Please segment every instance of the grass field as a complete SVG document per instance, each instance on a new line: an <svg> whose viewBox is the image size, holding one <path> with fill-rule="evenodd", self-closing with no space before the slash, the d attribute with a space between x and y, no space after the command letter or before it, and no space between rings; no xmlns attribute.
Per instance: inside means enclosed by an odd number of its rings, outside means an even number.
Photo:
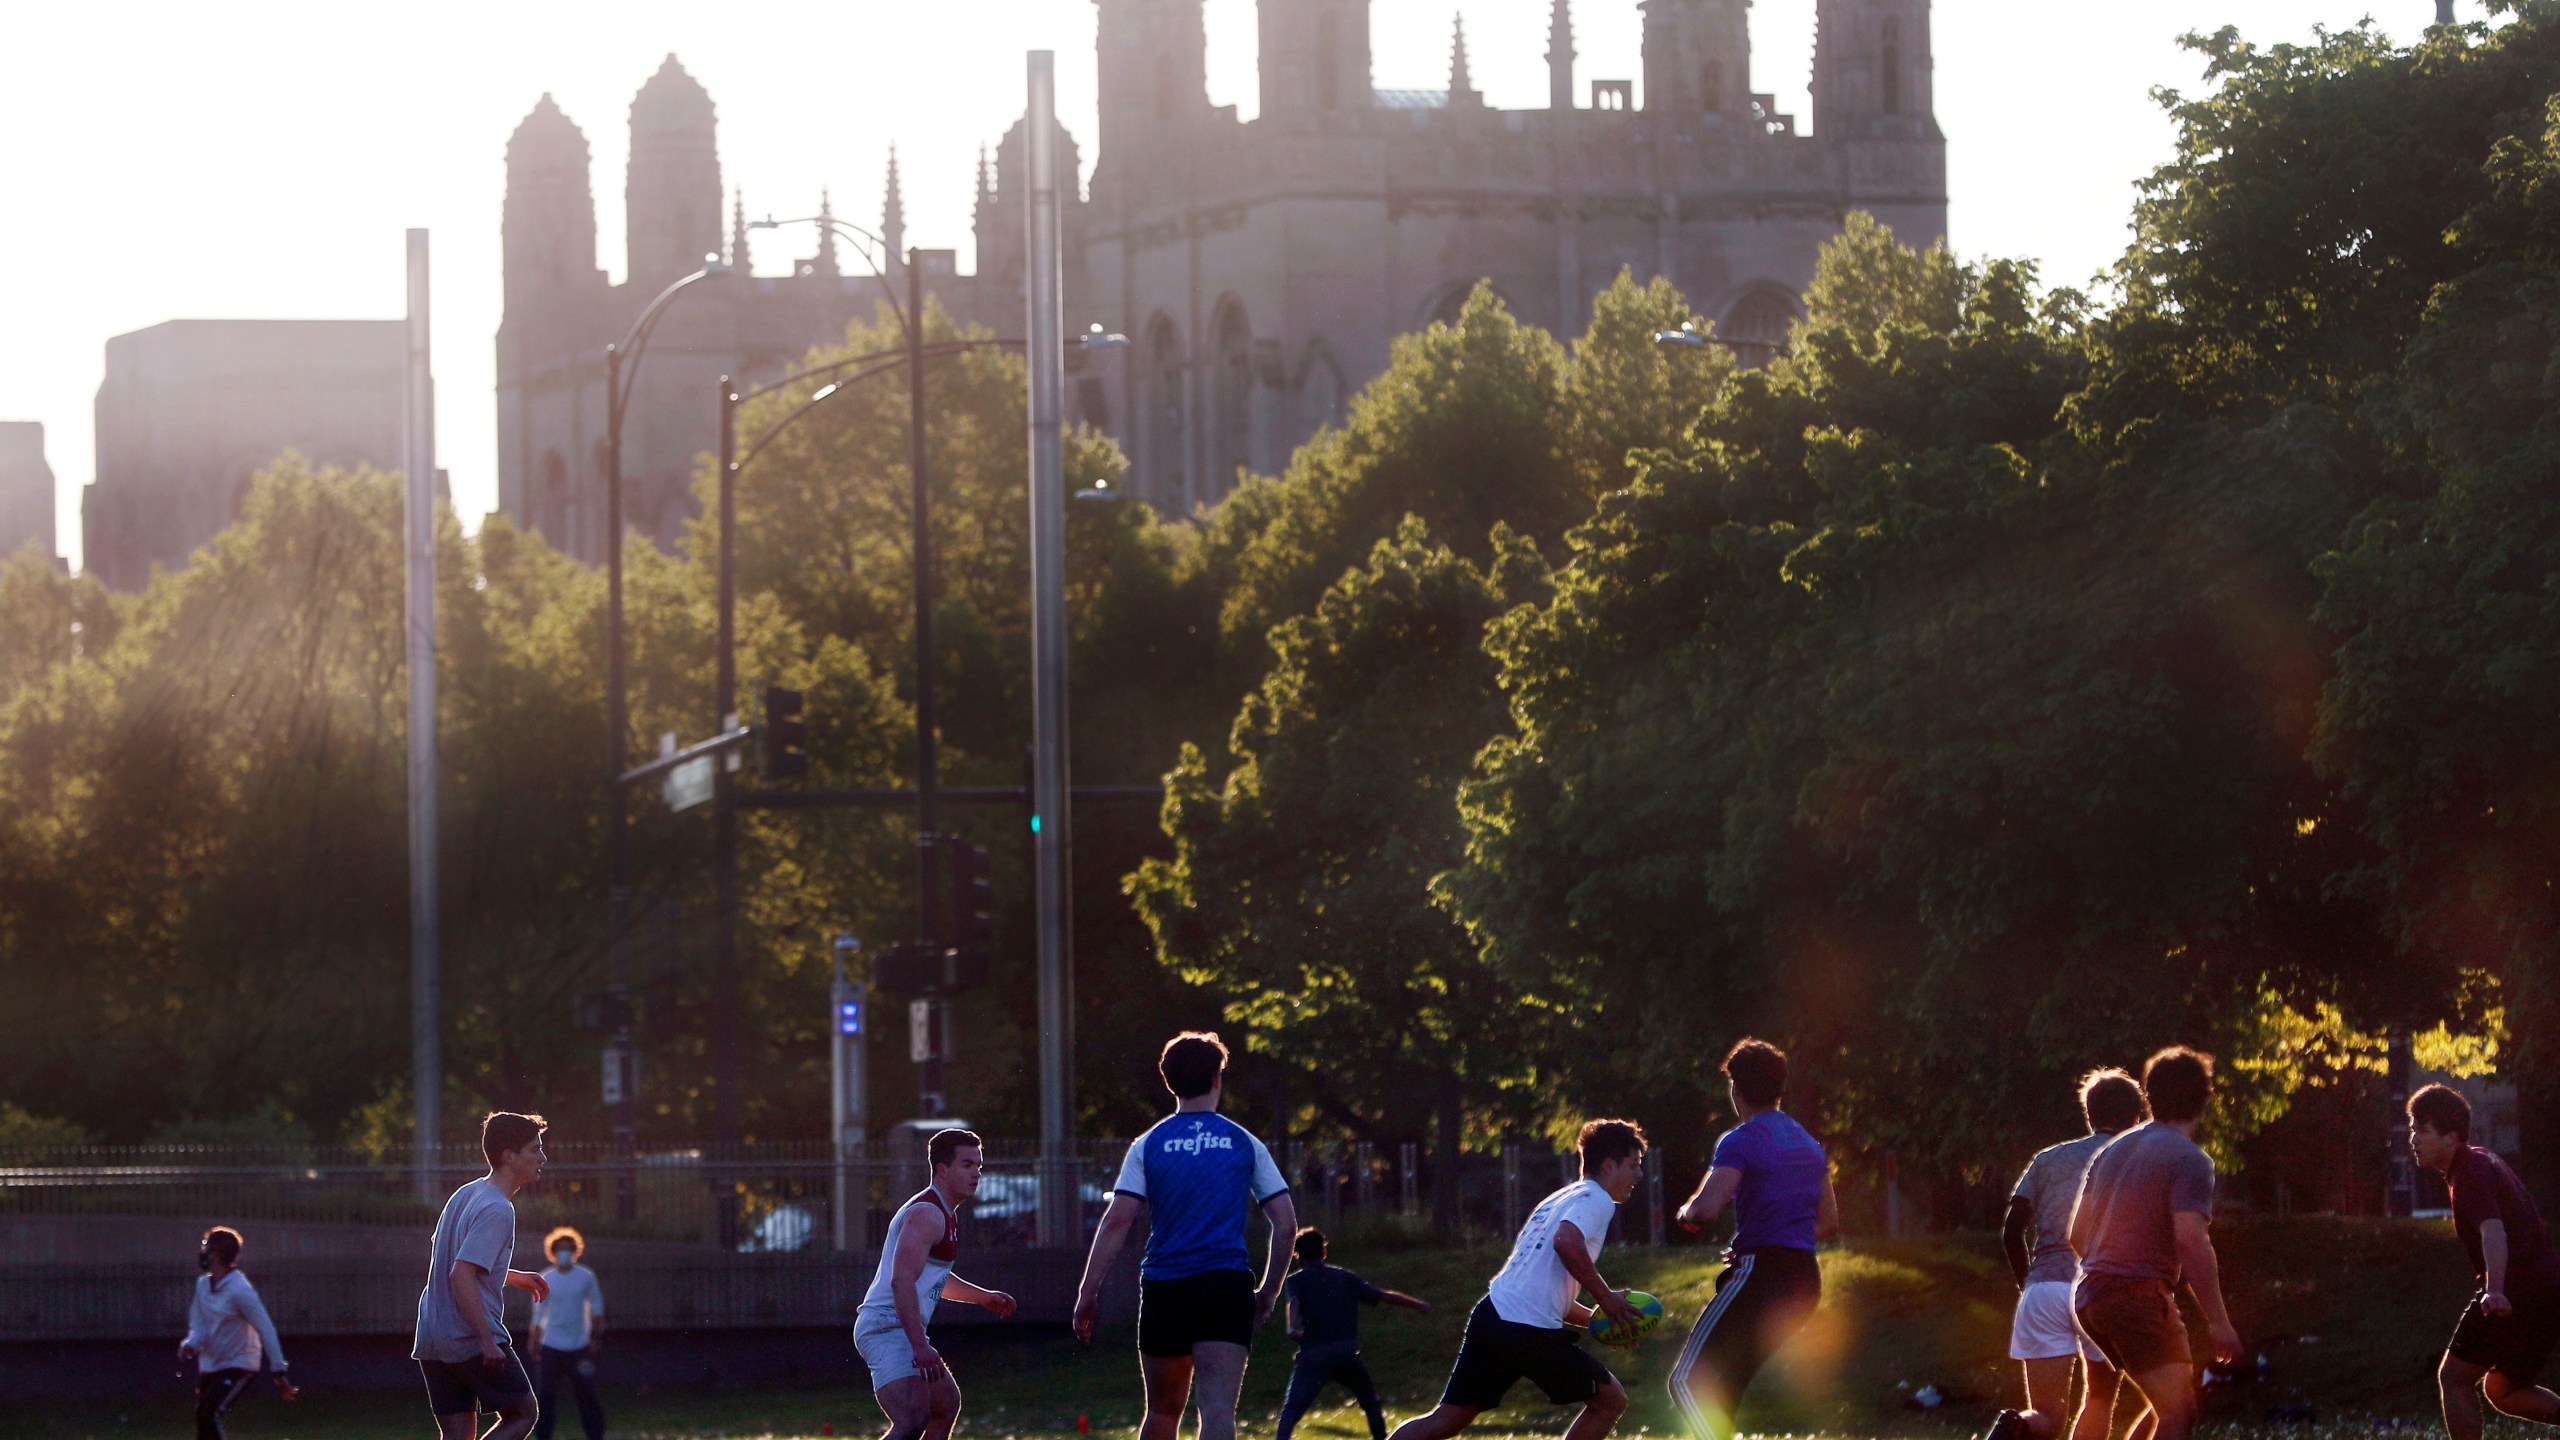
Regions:
<svg viewBox="0 0 2560 1440"><path fill-rule="evenodd" d="M2214 1431L2302 1440L2364 1440L2396 1432L2406 1440L2435 1427L2432 1362L2468 1287L2461 1254L2442 1223L2301 1219L2228 1226L2220 1237L2237 1320L2269 1365L2265 1378L2207 1392ZM1943 1436L1979 1429L1999 1403L2014 1403L2014 1368L2003 1358L2012 1290L1989 1236L1853 1244L1825 1256L1826 1302L1820 1318L1754 1390L1741 1419L1746 1432L1830 1437ZM955 1335L951 1351L969 1402L962 1433L983 1437L1073 1435L1079 1418L1108 1440L1130 1435L1140 1412L1132 1344L1125 1330L1087 1350L1056 1329ZM1336 1258L1379 1281L1435 1300L1431 1316L1376 1310L1364 1325L1364 1348L1395 1420L1435 1400L1467 1310L1501 1257L1495 1250L1393 1249L1346 1240ZM880 1420L867 1395L848 1389L607 1393L615 1436L638 1440L876 1435ZM232 1433L244 1440L410 1437L431 1433L418 1396L406 1393L311 1396L289 1408L265 1394L237 1411ZM0 1437L61 1437L187 1433L186 1399L175 1387L148 1403L0 1408ZM1716 1260L1708 1250L1617 1250L1602 1257L1611 1279L1657 1292L1680 1325L1711 1295ZM1677 1341L1668 1328L1636 1353L1605 1352L1637 1401L1623 1434L1678 1433L1660 1386ZM1270 1435L1288 1369L1289 1347L1275 1322L1257 1347L1245 1394L1244 1434ZM1527 1403L1486 1417L1479 1433L1555 1435L1568 1412ZM1314 1440L1364 1440L1359 1413L1336 1391L1300 1431ZM1955 1397L1947 1407L1923 1412L1908 1402L1922 1385ZM2315 1422L2269 1423L2269 1412L2306 1402ZM1525 1385L1514 1399L1539 1400Z"/></svg>

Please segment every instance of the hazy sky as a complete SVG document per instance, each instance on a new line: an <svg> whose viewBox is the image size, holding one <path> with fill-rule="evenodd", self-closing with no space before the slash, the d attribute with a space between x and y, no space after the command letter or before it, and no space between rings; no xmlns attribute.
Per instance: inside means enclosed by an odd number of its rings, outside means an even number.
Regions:
<svg viewBox="0 0 2560 1440"><path fill-rule="evenodd" d="M439 451L467 526L496 503L492 344L498 320L504 141L539 95L550 91L591 141L602 263L620 279L625 121L631 94L672 50L716 99L724 177L743 186L751 213L808 214L823 184L849 218L876 221L887 147L902 153L911 244L968 246L975 153L1021 113L1024 50L1059 51L1064 115L1092 158L1094 79L1091 0L922 0L752 7L600 0L178 4L5 6L0 30L0 419L40 419L57 478L60 547L78 563L80 489L92 477L92 406L107 337L179 317L391 318L401 313L403 228L433 230ZM2234 24L2256 41L2292 41L2369 16L2404 42L2433 20L2433 0L1940 0L1935 13L1937 113L1950 142L1951 237L1962 254L2035 257L2050 281L2081 282L2120 252L2135 180L2165 156L2169 132L2149 91L2197 84L2198 62L2175 43L2182 32ZM1477 83L1494 106L1543 106L1548 0L1374 0L1375 81L1384 88L1445 86L1452 13L1464 13ZM1805 117L1814 0L1756 0L1754 85ZM1255 112L1254 0L1208 0L1212 100ZM1637 0L1575 0L1581 80L1639 76ZM806 236L760 235L757 269L780 272Z"/></svg>

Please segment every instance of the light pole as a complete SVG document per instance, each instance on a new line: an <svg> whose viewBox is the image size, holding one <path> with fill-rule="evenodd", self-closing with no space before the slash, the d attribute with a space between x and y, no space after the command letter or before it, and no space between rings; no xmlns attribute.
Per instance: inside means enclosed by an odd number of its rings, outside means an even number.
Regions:
<svg viewBox="0 0 2560 1440"><path fill-rule="evenodd" d="M1034 720L1033 777L1040 1079L1041 1166L1037 1234L1042 1247L1072 1246L1081 1229L1073 1165L1073 966L1069 877L1070 832L1067 671L1064 568L1066 500L1063 455L1064 366L1060 195L1055 140L1055 53L1035 50L1027 59L1030 200L1027 218L1027 354Z"/></svg>
<svg viewBox="0 0 2560 1440"><path fill-rule="evenodd" d="M431 369L429 231L413 228L407 232L407 300L403 414L410 889L414 1159L417 1198L424 1204L437 1204L441 1096L438 770L437 759L438 685L435 614L436 547L433 382Z"/></svg>
<svg viewBox="0 0 2560 1440"><path fill-rule="evenodd" d="M627 812L623 774L628 755L628 705L625 643L622 478L622 427L648 340L669 306L685 290L730 269L715 256L707 256L702 268L670 284L646 306L617 344L607 347L606 551L608 574L608 725L609 729L608 962L616 1051L627 1065L633 1041L627 941L629 903ZM623 1084L612 1107L616 1151L626 1157L636 1149L636 1097L631 1084ZM720 1077L719 1100L724 1123L735 1109L734 1076Z"/></svg>

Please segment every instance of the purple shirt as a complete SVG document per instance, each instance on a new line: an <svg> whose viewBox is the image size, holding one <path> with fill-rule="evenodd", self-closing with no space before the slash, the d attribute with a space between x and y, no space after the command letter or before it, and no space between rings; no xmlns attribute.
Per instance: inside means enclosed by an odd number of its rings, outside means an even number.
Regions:
<svg viewBox="0 0 2560 1440"><path fill-rule="evenodd" d="M1742 1177L1735 1198L1736 1230L1732 1248L1741 1254L1768 1249L1815 1250L1817 1220L1828 1177L1827 1157L1821 1144L1785 1112L1769 1109L1725 1133L1716 1146L1711 1167L1737 1169Z"/></svg>

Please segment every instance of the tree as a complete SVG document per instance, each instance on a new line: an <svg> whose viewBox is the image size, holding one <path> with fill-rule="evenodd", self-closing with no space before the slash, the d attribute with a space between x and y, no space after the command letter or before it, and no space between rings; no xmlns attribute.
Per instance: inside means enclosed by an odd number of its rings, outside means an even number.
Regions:
<svg viewBox="0 0 2560 1440"><path fill-rule="evenodd" d="M1327 590L1314 611L1273 631L1274 666L1238 715L1227 747L1238 761L1219 783L1198 747L1185 747L1164 811L1175 854L1143 864L1128 884L1166 965L1223 997L1225 1021L1245 1027L1265 1071L1281 1070L1324 1118L1364 1140L1406 1140L1436 1129L1437 1174L1452 1178L1469 1108L1501 1107L1501 1088L1531 1072L1520 1038L1535 1025L1473 955L1462 930L1429 904L1429 883L1461 854L1454 790L1483 736L1501 722L1501 698L1481 642L1485 623L1543 588L1545 567L1528 541L1498 526L1486 566L1433 542L1417 517ZM1445 1222L1456 1220L1457 1189L1447 1179L1435 1186L1435 1208Z"/></svg>
<svg viewBox="0 0 2560 1440"><path fill-rule="evenodd" d="M2482 168L2487 196L2450 231L2462 271L2435 289L2412 341L2371 404L2397 469L2425 490L2376 500L2323 563L2322 618L2347 634L2322 705L2316 758L2380 853L2360 874L2389 898L2397 943L2409 961L2503 977L2515 1005L2533 1168L2547 1181L2560 1145L2541 1118L2560 1093L2560 1060L2549 1024L2560 1011L2560 906L2551 896L2560 879L2560 744L2550 732L2560 705L2560 511L2549 486L2560 459L2551 358L2560 341L2560 107L2546 111L2541 133L2501 140Z"/></svg>

